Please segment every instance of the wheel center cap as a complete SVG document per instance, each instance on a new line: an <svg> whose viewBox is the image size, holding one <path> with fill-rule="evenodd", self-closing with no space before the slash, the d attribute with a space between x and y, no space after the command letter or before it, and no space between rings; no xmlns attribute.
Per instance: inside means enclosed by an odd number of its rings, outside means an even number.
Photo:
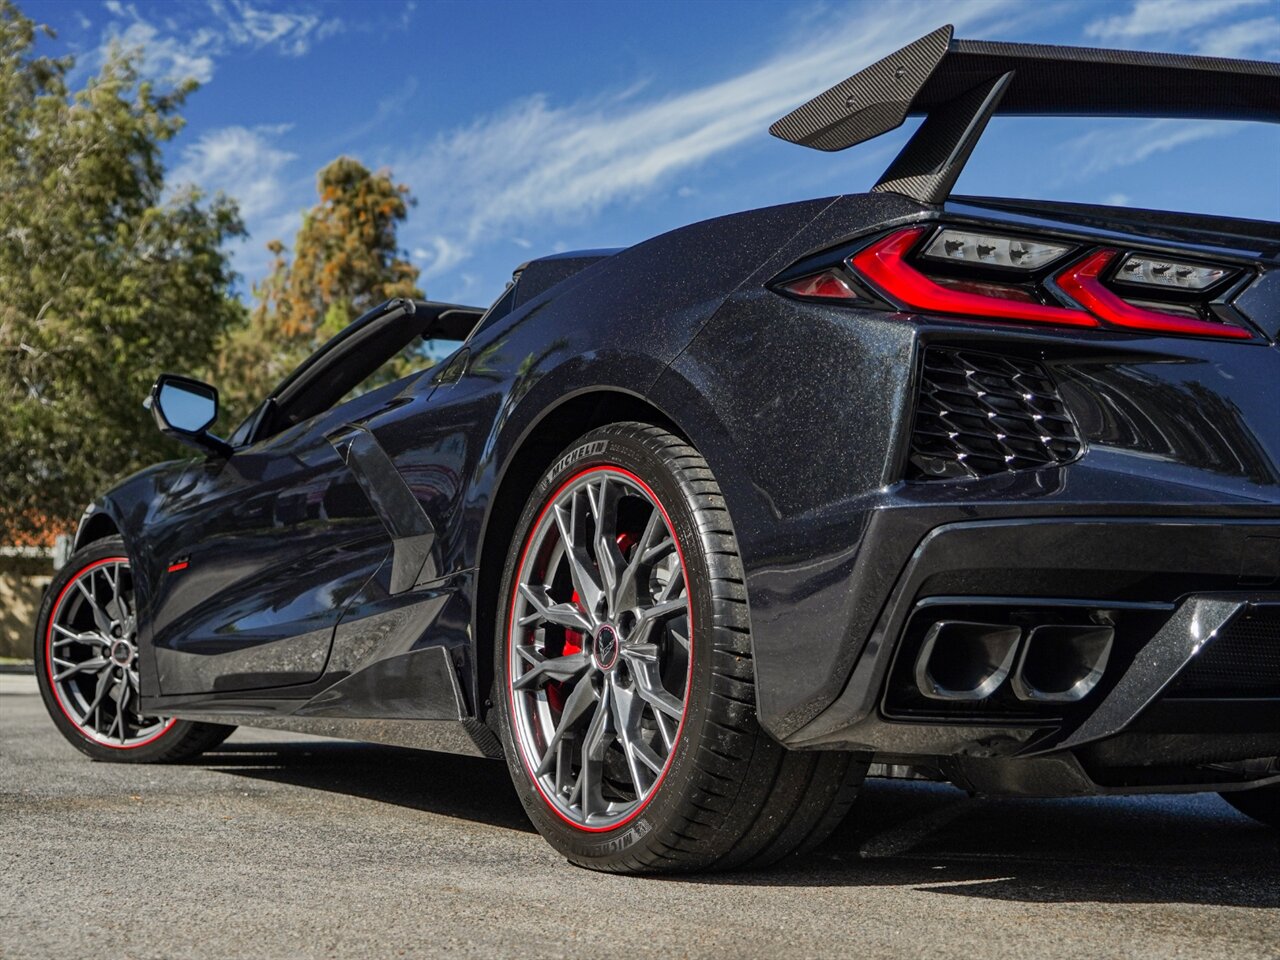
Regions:
<svg viewBox="0 0 1280 960"><path fill-rule="evenodd" d="M110 657L116 663L122 665L127 665L131 662L133 655L133 647L127 640L116 640L112 645L110 653Z"/></svg>
<svg viewBox="0 0 1280 960"><path fill-rule="evenodd" d="M619 637L615 628L608 624L603 624L596 632L593 645L593 654L596 665L600 670L605 671L611 670L618 660L620 648Z"/></svg>

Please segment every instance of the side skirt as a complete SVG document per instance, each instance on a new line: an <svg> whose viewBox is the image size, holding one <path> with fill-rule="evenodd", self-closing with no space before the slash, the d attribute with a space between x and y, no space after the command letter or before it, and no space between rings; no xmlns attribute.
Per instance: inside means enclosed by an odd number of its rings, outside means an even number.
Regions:
<svg viewBox="0 0 1280 960"><path fill-rule="evenodd" d="M488 727L476 720L361 719L344 718L224 714L199 711L190 713L180 712L172 715L191 721L287 731L322 736L490 758L500 758L502 754L499 740Z"/></svg>

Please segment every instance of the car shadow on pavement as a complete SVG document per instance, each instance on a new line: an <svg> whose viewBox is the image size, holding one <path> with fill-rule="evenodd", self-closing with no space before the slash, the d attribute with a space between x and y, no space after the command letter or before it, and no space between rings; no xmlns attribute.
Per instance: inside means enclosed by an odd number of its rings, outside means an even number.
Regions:
<svg viewBox="0 0 1280 960"><path fill-rule="evenodd" d="M238 742L233 739L190 763L231 774L368 799L421 811L528 832L533 831L510 781L505 764L481 758L341 741Z"/></svg>
<svg viewBox="0 0 1280 960"><path fill-rule="evenodd" d="M922 892L1026 903L1188 904L1268 908L1280 907L1280 833L1241 816L1215 795L1088 798L1055 800L975 798L947 785L871 780L849 816L819 850L760 872L683 878L683 882L808 887L836 886L853 887L910 886Z"/></svg>
<svg viewBox="0 0 1280 960"><path fill-rule="evenodd" d="M805 887L862 887L905 886L945 895L1031 903L1160 903L1280 908L1280 832L1252 823L1212 795L1045 800L974 798L946 785L870 780L850 815L818 850L760 871L665 878L670 883ZM491 760L337 741L237 742L232 740L193 763L225 773L357 797L524 832L532 831L502 763Z"/></svg>

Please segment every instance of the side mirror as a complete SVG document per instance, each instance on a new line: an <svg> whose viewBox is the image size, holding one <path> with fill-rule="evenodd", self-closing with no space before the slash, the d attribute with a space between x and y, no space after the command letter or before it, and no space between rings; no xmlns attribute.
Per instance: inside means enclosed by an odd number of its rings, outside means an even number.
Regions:
<svg viewBox="0 0 1280 960"><path fill-rule="evenodd" d="M228 456L232 450L229 444L208 432L218 415L218 392L213 386L191 378L168 373L158 376L143 406L150 410L161 433L210 453L220 456Z"/></svg>

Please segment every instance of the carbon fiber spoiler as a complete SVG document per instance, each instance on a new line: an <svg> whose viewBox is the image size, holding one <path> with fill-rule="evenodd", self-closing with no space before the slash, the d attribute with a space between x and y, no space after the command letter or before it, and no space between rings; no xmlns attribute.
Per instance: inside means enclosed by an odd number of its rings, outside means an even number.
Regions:
<svg viewBox="0 0 1280 960"><path fill-rule="evenodd" d="M927 119L872 190L899 193L928 204L944 202L991 115L1152 117L1280 122L1280 64L1196 56L955 39L949 24L900 49L795 109L769 127L771 135L825 152L845 149L899 127L907 116L924 115Z"/></svg>

